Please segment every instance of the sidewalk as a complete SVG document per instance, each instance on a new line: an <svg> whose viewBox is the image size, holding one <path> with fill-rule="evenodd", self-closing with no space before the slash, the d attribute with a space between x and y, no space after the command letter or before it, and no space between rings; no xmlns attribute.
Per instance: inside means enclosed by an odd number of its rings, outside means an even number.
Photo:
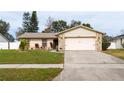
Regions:
<svg viewBox="0 0 124 93"><path fill-rule="evenodd" d="M0 69L5 68L63 68L63 64L0 64Z"/></svg>

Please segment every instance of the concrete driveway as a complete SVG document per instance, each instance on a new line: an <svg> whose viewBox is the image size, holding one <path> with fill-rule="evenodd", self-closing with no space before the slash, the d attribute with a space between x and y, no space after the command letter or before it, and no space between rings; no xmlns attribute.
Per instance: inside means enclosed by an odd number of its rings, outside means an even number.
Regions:
<svg viewBox="0 0 124 93"><path fill-rule="evenodd" d="M65 60L64 69L60 74L60 75L55 78L54 80L66 80L64 81L69 80L73 81L77 80L75 81L84 80L89 80L87 81L92 80L92 81L97 80L124 80L124 60L122 60L118 58L112 56L101 52L93 51L65 51L64 62Z"/></svg>

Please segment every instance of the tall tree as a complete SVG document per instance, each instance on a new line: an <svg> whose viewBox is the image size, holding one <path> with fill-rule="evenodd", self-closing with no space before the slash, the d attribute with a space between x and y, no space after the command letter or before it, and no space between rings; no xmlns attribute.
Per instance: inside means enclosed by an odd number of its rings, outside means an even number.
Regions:
<svg viewBox="0 0 124 93"><path fill-rule="evenodd" d="M39 27L38 29L38 23L37 12L35 11L33 11L31 17L30 21L30 25L31 27L30 32L38 32Z"/></svg>
<svg viewBox="0 0 124 93"><path fill-rule="evenodd" d="M30 24L31 16L30 18L30 13L28 12L24 12L23 17L23 22L22 26L23 32L22 30L23 34L25 32L30 32L30 28L31 28Z"/></svg>
<svg viewBox="0 0 124 93"><path fill-rule="evenodd" d="M9 23L6 22L2 20L0 20L0 33L6 37L10 42L14 41L14 37L10 34L9 35L9 31L8 33L10 27Z"/></svg>
<svg viewBox="0 0 124 93"><path fill-rule="evenodd" d="M22 34L26 32L38 32L38 25L37 12L35 11L34 10L30 16L30 13L28 12L24 12L23 17L23 22L22 27L19 27L17 33L16 31L16 35L17 37Z"/></svg>
<svg viewBox="0 0 124 93"><path fill-rule="evenodd" d="M31 17L30 19L30 13L28 12L24 12L23 16L23 20L22 27L19 27L17 32L16 33L16 37L17 37L26 32L30 32L31 26L30 25L30 21Z"/></svg>
<svg viewBox="0 0 124 93"><path fill-rule="evenodd" d="M78 21L72 20L70 26L70 28L73 27L80 25L81 25L81 21Z"/></svg>

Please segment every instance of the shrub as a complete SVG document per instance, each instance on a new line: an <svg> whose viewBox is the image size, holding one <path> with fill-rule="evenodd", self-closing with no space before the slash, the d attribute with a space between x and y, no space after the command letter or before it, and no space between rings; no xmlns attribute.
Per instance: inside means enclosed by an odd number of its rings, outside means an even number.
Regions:
<svg viewBox="0 0 124 93"><path fill-rule="evenodd" d="M27 46L27 41L24 39L22 39L20 44L19 47L23 52L26 48Z"/></svg>
<svg viewBox="0 0 124 93"><path fill-rule="evenodd" d="M107 49L110 45L110 40L109 36L105 35L104 35L102 39L102 49L103 51L107 50Z"/></svg>

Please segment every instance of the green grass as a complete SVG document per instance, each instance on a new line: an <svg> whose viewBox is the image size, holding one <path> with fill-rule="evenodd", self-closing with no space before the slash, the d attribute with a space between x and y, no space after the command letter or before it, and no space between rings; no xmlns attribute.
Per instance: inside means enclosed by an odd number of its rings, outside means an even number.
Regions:
<svg viewBox="0 0 124 93"><path fill-rule="evenodd" d="M25 51L9 50L0 50L0 64L56 64L63 63L63 54L58 53L54 53L46 51L36 50L38 51Z"/></svg>
<svg viewBox="0 0 124 93"><path fill-rule="evenodd" d="M105 53L115 56L119 58L124 59L124 49L113 49L109 50L103 52Z"/></svg>
<svg viewBox="0 0 124 93"><path fill-rule="evenodd" d="M55 68L50 68L48 69L0 69L0 81L47 81L51 80L57 76L62 70L63 69Z"/></svg>

